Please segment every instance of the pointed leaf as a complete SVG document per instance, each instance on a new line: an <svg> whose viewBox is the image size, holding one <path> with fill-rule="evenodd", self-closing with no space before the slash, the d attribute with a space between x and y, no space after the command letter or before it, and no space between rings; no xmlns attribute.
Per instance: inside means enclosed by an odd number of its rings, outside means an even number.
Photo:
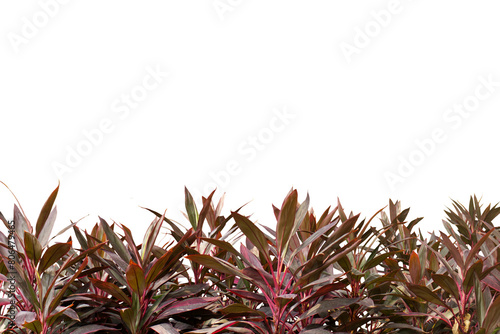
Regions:
<svg viewBox="0 0 500 334"><path fill-rule="evenodd" d="M474 281L475 277L476 279L480 276L481 276L483 265L483 260L479 260L473 264L467 271L463 282L463 287L465 292L468 293L473 286L474 286Z"/></svg>
<svg viewBox="0 0 500 334"><path fill-rule="evenodd" d="M440 274L433 274L432 277L435 283L439 285L442 288L448 293L454 297L456 301L459 301L459 296L460 296L457 284L452 278L446 275Z"/></svg>
<svg viewBox="0 0 500 334"><path fill-rule="evenodd" d="M36 265L37 265L42 253L42 247L39 242L37 238L28 232L26 230L24 233L24 239L26 251L26 256L27 254L28 258L32 260L36 267Z"/></svg>
<svg viewBox="0 0 500 334"><path fill-rule="evenodd" d="M23 311L19 311L15 316L15 322L17 326L22 327L25 323L29 323L35 321L36 317L36 313L35 312Z"/></svg>
<svg viewBox="0 0 500 334"><path fill-rule="evenodd" d="M243 233L258 250L269 260L269 246L266 238L263 232L252 222L248 218L241 215L235 212L231 212L234 218L237 225Z"/></svg>
<svg viewBox="0 0 500 334"><path fill-rule="evenodd" d="M158 259L154 260L151 266L148 270L146 277L146 281L147 285L149 285L162 276L167 274L171 270L175 264L179 262L181 258L185 253L187 248L193 241L195 237L193 234L193 229L189 229L178 242L175 246L170 249Z"/></svg>
<svg viewBox="0 0 500 334"><path fill-rule="evenodd" d="M194 230L198 229L197 228L198 220L198 211L195 203L193 198L191 194L185 186L185 207L187 212L188 218Z"/></svg>
<svg viewBox="0 0 500 334"><path fill-rule="evenodd" d="M334 226L334 223L329 223L319 229L306 239L299 247L295 249L290 257L291 260L301 251L310 244L312 243L321 237L330 229Z"/></svg>
<svg viewBox="0 0 500 334"><path fill-rule="evenodd" d="M120 257L127 263L129 263L131 259L130 255L127 250L120 238L118 237L107 223L105 220L100 217L99 216L100 221L100 225L101 225L107 237L113 248Z"/></svg>
<svg viewBox="0 0 500 334"><path fill-rule="evenodd" d="M130 288L140 296L142 296L146 287L146 284L144 272L142 268L131 260L130 261L126 273L126 278Z"/></svg>
<svg viewBox="0 0 500 334"><path fill-rule="evenodd" d="M120 312L120 316L130 332L135 333L136 333L137 321L138 312L135 312L133 308L127 308L125 309L121 309Z"/></svg>
<svg viewBox="0 0 500 334"><path fill-rule="evenodd" d="M413 251L410 256L409 263L409 268L410 274L412 281L414 284L418 284L420 280L421 276L420 277L421 269L420 260L417 253Z"/></svg>
<svg viewBox="0 0 500 334"><path fill-rule="evenodd" d="M449 308L448 305L439 298L440 297L428 288L427 287L415 284L408 284L408 286L409 290L413 292L416 296L421 298L426 301L429 302Z"/></svg>
<svg viewBox="0 0 500 334"><path fill-rule="evenodd" d="M59 306L62 299L67 290L70 286L86 267L87 267L88 263L88 257L86 257L80 266L75 273L69 280L65 281L65 283L63 287L59 290L58 290L57 294L53 300L52 300L50 305L49 307L49 311L55 310L54 309L58 306Z"/></svg>
<svg viewBox="0 0 500 334"><path fill-rule="evenodd" d="M489 306L485 317L482 326L487 334L492 333L493 333L495 329L500 326L500 297L497 297Z"/></svg>
<svg viewBox="0 0 500 334"><path fill-rule="evenodd" d="M239 303L234 303L219 309L217 311L223 313L221 314L230 315L236 314L241 315L256 315L261 317L264 319L266 318L266 314L262 312L258 311L243 304Z"/></svg>
<svg viewBox="0 0 500 334"><path fill-rule="evenodd" d="M161 228L162 224L164 220L165 211L163 215L159 220L155 220L148 228L144 236L141 256L142 261L145 261L150 256L151 252Z"/></svg>
<svg viewBox="0 0 500 334"><path fill-rule="evenodd" d="M59 184L49 197L42 208L37 221L36 226L36 237L38 238L40 235L47 221L52 210L53 205L57 196L59 188ZM53 224L53 222L49 222L49 225L52 225L52 226L47 226L47 230L48 229L52 230ZM45 234L48 232L49 236L51 231L46 231ZM55 220L55 215L54 218ZM46 237L45 235L44 238Z"/></svg>
<svg viewBox="0 0 500 334"><path fill-rule="evenodd" d="M465 271L465 265L463 260L463 256L460 251L453 243L448 237L448 236L441 232L441 237L443 241L443 243L449 251L452 257L460 268L464 271Z"/></svg>
<svg viewBox="0 0 500 334"><path fill-rule="evenodd" d="M118 287L114 284L109 282L105 282L89 277L89 279L94 286L101 290L102 290L111 295L117 299L126 303L130 306L131 302L130 297L129 297Z"/></svg>
<svg viewBox="0 0 500 334"><path fill-rule="evenodd" d="M212 206L212 198L216 190L213 190L207 199L203 198L203 205L202 209L199 214L197 224L196 231L201 231L203 227L203 224L209 211L211 210Z"/></svg>
<svg viewBox="0 0 500 334"><path fill-rule="evenodd" d="M476 255L478 255L480 248L486 240L488 240L489 237L494 230L495 229L492 229L486 233L474 246L469 253L467 257L465 262L465 266L468 266L472 261Z"/></svg>
<svg viewBox="0 0 500 334"><path fill-rule="evenodd" d="M296 190L293 190L285 199L281 208L279 215L276 229L277 235L276 234L277 240L278 253L282 254L285 248L285 246L289 241L291 234L295 232L291 230L294 226L296 209L297 207L297 199L298 195Z"/></svg>
<svg viewBox="0 0 500 334"><path fill-rule="evenodd" d="M44 253L40 261L38 268L39 273L43 273L47 269L59 260L63 259L63 256L67 254L71 248L72 244L71 241L67 243L59 243L52 246L47 249Z"/></svg>
<svg viewBox="0 0 500 334"><path fill-rule="evenodd" d="M38 239L42 247L46 247L49 241L49 239L53 229L57 214L57 208L56 205L52 211L51 211L49 216L48 216L46 221L38 237Z"/></svg>
<svg viewBox="0 0 500 334"><path fill-rule="evenodd" d="M162 334L177 334L180 332L177 330L171 325L167 323L164 323L156 325L149 327L157 333Z"/></svg>
<svg viewBox="0 0 500 334"><path fill-rule="evenodd" d="M244 278L249 280L249 277L247 277L243 274L241 272L238 268L227 262L221 259L213 257L208 255L200 254L196 254L192 255L186 256L186 258L204 266L215 270L219 272Z"/></svg>

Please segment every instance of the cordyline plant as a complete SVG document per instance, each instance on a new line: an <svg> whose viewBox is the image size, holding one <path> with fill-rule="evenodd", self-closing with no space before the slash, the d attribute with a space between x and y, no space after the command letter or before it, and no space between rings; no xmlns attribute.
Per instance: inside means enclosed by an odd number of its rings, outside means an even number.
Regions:
<svg viewBox="0 0 500 334"><path fill-rule="evenodd" d="M0 232L0 333L168 333L258 333L262 334L385 333L500 333L500 232L493 222L500 212L498 205L483 207L476 197L472 197L467 208L454 200L452 209L445 210L444 231L424 237L416 228L421 218L407 220L409 209L401 210L401 203L389 201L388 209L381 209L369 219L361 219L359 214L347 213L339 202L318 216L309 207L309 195L301 204L296 190L291 190L279 208L273 206L276 224L260 225L240 212L243 207L223 215L223 198L214 202L214 193L202 198L200 212L189 190L185 190L187 228L154 210L146 209L154 216L140 245L126 226L100 218L90 231L81 229L73 222L59 233L51 235L56 218L55 202L58 192L58 186L45 202L35 224L31 224L19 203L14 206L13 223L0 215L7 232ZM53 242L54 238L72 229L79 246L74 248L71 236L64 242ZM163 231L167 231L167 243L159 243Z"/></svg>

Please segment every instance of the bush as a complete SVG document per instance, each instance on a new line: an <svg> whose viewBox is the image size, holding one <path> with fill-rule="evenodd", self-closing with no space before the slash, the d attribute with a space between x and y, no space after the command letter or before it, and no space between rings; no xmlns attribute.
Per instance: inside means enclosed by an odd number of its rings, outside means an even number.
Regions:
<svg viewBox="0 0 500 334"><path fill-rule="evenodd" d="M275 229L258 225L238 210L222 215L223 198L216 204L212 195L202 199L202 207L199 211L189 191L185 191L186 216L190 229L148 208L154 218L141 243L137 244L128 228L118 223L110 224L101 218L91 231L82 231L75 222L53 236L52 231L57 213L54 205L58 191L57 187L46 201L35 224L31 224L20 206L14 205L14 222L8 222L0 212L0 217L8 231L0 234L0 279L2 283L0 306L0 331L7 333L236 333L310 333L496 333L500 328L500 232L492 221L500 212L498 205L483 208L476 197L472 197L467 208L456 201L445 211L444 232L432 233L427 239L416 229L421 218L408 220L409 209L401 210L400 202L391 202L368 220L361 220L359 214L346 213L339 201L334 209L328 208L318 218L309 207L309 197L299 204L297 190L291 190L279 208L273 206L276 222ZM71 228L79 245L76 249L70 236L66 242L50 243L54 237L66 233ZM157 240L163 229L171 236L167 244L159 245Z"/></svg>

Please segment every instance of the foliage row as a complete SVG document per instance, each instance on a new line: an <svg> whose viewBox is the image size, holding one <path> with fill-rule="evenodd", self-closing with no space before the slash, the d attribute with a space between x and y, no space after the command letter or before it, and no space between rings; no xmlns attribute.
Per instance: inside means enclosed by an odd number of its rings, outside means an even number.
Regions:
<svg viewBox="0 0 500 334"><path fill-rule="evenodd" d="M216 203L211 196L202 199L202 208L198 210L190 193L185 191L186 217L190 224L189 229L157 212L148 209L154 217L140 245L126 226L101 220L89 231L83 231L74 223L52 237L52 231L56 217L55 201L58 191L57 187L46 201L35 224L31 224L21 208L14 205L14 229L0 235L0 278L2 282L0 296L0 332L11 333L200 333L312 334L335 333L495 333L500 327L500 232L492 222L500 212L498 205L483 207L474 196L467 207L457 202L445 211L444 232L432 233L426 238L415 227L421 219L407 220L409 209L401 210L400 202L392 203L367 220L345 211L340 203L317 216L309 206L309 196L300 204L296 190L291 190L279 208L272 206L276 220L275 229L257 224L238 210L222 216L223 198ZM71 236L67 242L51 243L52 238L72 230L80 246L73 247ZM161 246L159 240L166 230L170 239ZM8 229L13 226L0 213L0 218ZM8 316L10 310L16 316L12 323Z"/></svg>

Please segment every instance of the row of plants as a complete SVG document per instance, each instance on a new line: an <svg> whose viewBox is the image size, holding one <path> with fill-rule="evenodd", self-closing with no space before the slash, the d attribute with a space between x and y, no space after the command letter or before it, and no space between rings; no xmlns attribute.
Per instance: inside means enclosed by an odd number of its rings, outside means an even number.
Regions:
<svg viewBox="0 0 500 334"><path fill-rule="evenodd" d="M500 232L493 222L500 210L497 205L483 207L474 196L467 207L455 201L447 211L442 232L424 235L416 228L421 218L408 220L409 209L402 210L399 202L392 202L368 219L361 219L359 214L348 213L339 202L317 216L309 206L309 196L300 204L296 190L291 190L279 208L274 206L275 228L259 224L241 213L242 208L223 215L223 199L213 200L214 193L202 198L200 211L187 188L184 195L188 228L149 208L153 219L141 243L134 239L130 229L121 224L100 219L90 231L82 230L73 222L59 233L52 233L57 213L55 206L58 186L46 201L35 224L31 223L19 204L14 206L14 224L0 216L8 232L0 234L0 280L2 284L0 295L0 332L5 333L192 333L320 334L327 333L496 333L500 328ZM72 231L73 235L64 242L53 242L53 238ZM162 245L159 240L166 232L168 241Z"/></svg>

